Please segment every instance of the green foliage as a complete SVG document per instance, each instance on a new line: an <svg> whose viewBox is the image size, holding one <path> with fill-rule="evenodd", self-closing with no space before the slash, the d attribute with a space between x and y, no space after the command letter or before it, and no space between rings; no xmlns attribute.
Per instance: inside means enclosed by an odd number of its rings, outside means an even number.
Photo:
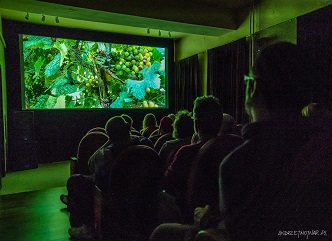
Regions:
<svg viewBox="0 0 332 241"><path fill-rule="evenodd" d="M48 37L40 36L29 35L27 41L25 41L23 42L23 46L25 50L32 50L42 48L40 49L46 50L52 48L53 43L52 38Z"/></svg>
<svg viewBox="0 0 332 241"><path fill-rule="evenodd" d="M164 54L163 49L143 46L105 43L27 35L23 38L24 60L24 74L25 86L26 108L44 109L61 108L106 108L110 103L110 108L133 107L142 107L144 101L149 102L149 106L153 108L153 103L164 106L165 94L162 90L165 86Z"/></svg>
<svg viewBox="0 0 332 241"><path fill-rule="evenodd" d="M42 95L37 98L37 104L33 107L36 109L53 109L55 105L57 102L57 98L49 95Z"/></svg>
<svg viewBox="0 0 332 241"><path fill-rule="evenodd" d="M156 62L154 62L152 66L150 68L146 68L141 71L142 76L143 74L143 79L142 81L132 80L128 80L127 83L127 87L132 90L131 91L134 97L135 97L139 100L143 100L145 97L146 92L146 88L159 89L160 87L160 80L159 76L156 72L160 69L160 63Z"/></svg>
<svg viewBox="0 0 332 241"><path fill-rule="evenodd" d="M45 59L41 56L40 56L37 61L36 61L34 65L35 69L35 73L33 77L33 79L38 79L40 78L39 74L43 64L44 64Z"/></svg>
<svg viewBox="0 0 332 241"><path fill-rule="evenodd" d="M124 99L128 97L128 92L121 92L118 98L111 104L111 108L122 108L123 106Z"/></svg>
<svg viewBox="0 0 332 241"><path fill-rule="evenodd" d="M48 63L45 67L45 73L44 71L45 76L49 77L50 76L54 75L55 74L60 70L60 65L61 55L59 52L53 59L52 61Z"/></svg>
<svg viewBox="0 0 332 241"><path fill-rule="evenodd" d="M84 99L84 103L83 107L86 108L93 108L93 107L97 108L96 104L97 100L95 98L89 97L90 98L86 98Z"/></svg>
<svg viewBox="0 0 332 241"><path fill-rule="evenodd" d="M161 62L163 59L164 53L162 53L163 50L161 49L153 48L152 53L154 60L154 61Z"/></svg>

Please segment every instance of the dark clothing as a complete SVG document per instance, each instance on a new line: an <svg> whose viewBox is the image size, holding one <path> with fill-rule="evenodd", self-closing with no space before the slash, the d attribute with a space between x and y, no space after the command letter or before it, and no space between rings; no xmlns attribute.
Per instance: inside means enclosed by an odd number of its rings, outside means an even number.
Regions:
<svg viewBox="0 0 332 241"><path fill-rule="evenodd" d="M137 136L141 136L141 133L139 131L132 127L130 132L131 134L132 135Z"/></svg>
<svg viewBox="0 0 332 241"><path fill-rule="evenodd" d="M149 137L149 138L154 145L158 139L163 135L159 133L154 135L153 135Z"/></svg>
<svg viewBox="0 0 332 241"><path fill-rule="evenodd" d="M189 216L192 217L192 213L188 213L186 202L186 198L187 184L190 171L192 163L199 150L210 138L208 138L201 140L195 144L182 146L177 152L174 157L173 161L166 171L164 181L164 187L167 192L176 198L177 202L185 217Z"/></svg>
<svg viewBox="0 0 332 241"><path fill-rule="evenodd" d="M150 137L150 136L154 131L158 130L158 127L156 126L152 126L154 127L148 127L140 131L141 134L146 137Z"/></svg>
<svg viewBox="0 0 332 241"><path fill-rule="evenodd" d="M137 137L139 138L139 144L141 145L145 145L154 149L154 145L149 138L142 136Z"/></svg>
<svg viewBox="0 0 332 241"><path fill-rule="evenodd" d="M140 144L140 139L135 137L132 141L125 143L113 143L101 148L92 155L89 161L89 166L93 174L89 175L83 175L77 174L70 176L67 182L68 196L68 208L70 212L70 223L72 227L78 227L84 224L93 227L94 209L94 200L95 186L97 185L103 192L107 191L108 187L110 169L112 168L112 161L123 151L130 146Z"/></svg>
<svg viewBox="0 0 332 241"><path fill-rule="evenodd" d="M94 166L94 172L95 184L100 188L102 192L106 191L108 186L108 178L110 170L112 166L112 160L113 160L124 150L129 146L141 144L141 140L144 141L144 139L140 139L138 136L137 138L133 138L130 142L122 143L114 143L110 144L105 147L100 149L92 155L89 161L89 166Z"/></svg>
<svg viewBox="0 0 332 241"><path fill-rule="evenodd" d="M231 134L223 134L208 141L202 146L193 161L188 180L187 195L187 204L189 213L193 214L196 207L204 207L209 204L211 212L219 213L219 187L218 182L219 174L218 170L221 162L230 152L243 143L243 138L239 136Z"/></svg>
<svg viewBox="0 0 332 241"><path fill-rule="evenodd" d="M221 216L225 222L226 229L231 240L277 240L279 231L308 230L326 230L331 223L331 200L325 197L331 198L332 182L331 183L332 159L331 151L327 151L322 163L326 166L328 171L323 174L325 178L329 176L330 183L319 182L323 189L319 191L319 185L305 184L306 188L316 187L316 191L299 193L298 188L304 185L304 177L310 176L311 170L301 167L301 163L311 162L315 159L307 159L308 155L299 160L299 155L312 137L318 133L304 118L294 118L292 119L277 119L266 122L247 124L242 131L245 142L224 159L220 166L219 180L220 188L220 204ZM330 216L320 221L315 223L313 213L317 211L316 215L321 215L324 209ZM326 150L332 150L331 144ZM296 191L299 195L294 198ZM331 135L327 135L331 141ZM305 199L310 201L304 203Z"/></svg>
<svg viewBox="0 0 332 241"><path fill-rule="evenodd" d="M175 154L179 149L181 147L185 145L190 145L191 143L191 137L187 137L189 138L184 138L166 141L161 148L159 152L159 154L161 161L163 164L165 168L166 171L167 169L173 160Z"/></svg>
<svg viewBox="0 0 332 241"><path fill-rule="evenodd" d="M174 140L173 139L172 133L167 133L163 135L159 138L158 139L155 143L154 145L156 152L157 150L158 154L163 145L164 144L168 141L170 140Z"/></svg>
<svg viewBox="0 0 332 241"><path fill-rule="evenodd" d="M89 207L94 207L94 201L95 185L94 178L91 176L79 174L74 174L68 179L67 183L68 195L67 208L70 213L70 221L71 227L80 227L83 223L93 228L94 222L94 209Z"/></svg>

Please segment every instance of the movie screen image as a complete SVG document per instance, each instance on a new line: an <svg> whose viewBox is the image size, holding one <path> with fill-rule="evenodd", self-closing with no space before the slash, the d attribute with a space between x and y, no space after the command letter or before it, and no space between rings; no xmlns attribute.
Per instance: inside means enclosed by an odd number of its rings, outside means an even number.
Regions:
<svg viewBox="0 0 332 241"><path fill-rule="evenodd" d="M84 109L117 108L167 108L167 74L165 70L167 63L167 48L151 46L130 45L126 44L100 42L20 34L22 78L22 104L23 110L50 109Z"/></svg>

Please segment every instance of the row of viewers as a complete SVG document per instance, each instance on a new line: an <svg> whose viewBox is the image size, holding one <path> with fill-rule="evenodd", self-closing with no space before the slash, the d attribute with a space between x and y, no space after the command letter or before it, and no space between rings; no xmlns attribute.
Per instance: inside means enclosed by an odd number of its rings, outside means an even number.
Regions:
<svg viewBox="0 0 332 241"><path fill-rule="evenodd" d="M212 96L197 97L194 103L192 120L198 140L177 150L169 165L161 162L160 157L154 149L140 144L144 138L138 136L133 138L130 134L130 125L122 117L113 117L107 122L105 129L108 136L108 143L102 148L93 153L89 160L89 168L93 167L94 175L72 175L67 182L68 196L62 196L62 201L68 204L71 226L68 233L73 237L83 237L92 236L94 231L100 234L101 240L142 240L158 241L193 240L198 241L202 234L210 236L207 240L229 241L236 240L275 240L278 235L283 235L282 230L323 230L326 237L331 232L332 200L331 184L332 162L332 112L322 103L308 107L301 116L302 109L312 101L308 92L311 84L305 72L310 69L303 57L301 49L292 43L280 42L272 45L261 51L254 64L253 75L246 83L246 95L245 108L252 121L241 129L241 135L220 133L223 119L223 111L219 100Z"/></svg>
<svg viewBox="0 0 332 241"><path fill-rule="evenodd" d="M110 211L105 211L101 199L108 191L113 182L119 181L113 186L122 196L120 203L126 209L122 199L127 200L124 196L129 195L135 200L140 200L142 206L139 209L151 214L140 228L137 227L137 233L146 237L157 224L173 221L187 221L194 208L188 208L183 199L184 193L176 188L173 182L177 182L177 175L169 169L178 150L183 146L193 145L197 149L188 156L188 164L196 153L199 157L195 169L196 173L191 175L187 171L182 174L193 180L191 190L198 190L197 184L201 182L199 172L204 169L211 174L211 188L209 195L205 197L213 206L217 205L218 189L217 182L218 176L217 167L221 157L224 156L237 146L242 143L242 137L233 134L237 132L233 118L226 114L222 114L222 109L216 98L210 96L201 98L215 101L222 115L217 115L226 121L227 127L216 129L213 134L209 131L201 132L200 140L194 132L194 121L189 111L179 111L175 116L174 121L168 116L162 118L159 126L151 127L148 135L147 128L138 131L130 127L131 142L138 140L135 144L127 146L115 157L115 161L109 174L109 183L105 185L97 182L94 198L95 202L94 206L98 214L103 209L102 213L109 213ZM71 180L79 180L78 174L91 175L91 169L88 164L94 152L102 146L110 145L109 137L113 134L106 128L94 128L85 135L79 144L77 160L72 162L71 169ZM111 220L99 222L104 218L108 218L101 215L95 215L95 223L88 226L95 226L98 233L105 235L124 235L113 229L118 226ZM202 195L194 192L191 200L198 199L189 205L193 206L204 201L194 197ZM122 176L117 179L120 172L131 179L130 183L125 183L127 179ZM68 181L68 196L64 199L69 199L72 181ZM113 224L106 229L102 227L104 223ZM122 227L126 222L130 223L132 217L123 221ZM117 162L120 162L121 170L117 169ZM132 229L136 225L132 223L128 226ZM145 210L148 208L153 208L154 205L155 210ZM116 222L122 219L117 216ZM135 175L131 174L135 168ZM234 127L229 128L229 123ZM170 203L177 204L173 207ZM163 143L158 147L159 142ZM135 191L131 190L135 186ZM128 206L136 205L132 203ZM115 218L113 213L111 217Z"/></svg>

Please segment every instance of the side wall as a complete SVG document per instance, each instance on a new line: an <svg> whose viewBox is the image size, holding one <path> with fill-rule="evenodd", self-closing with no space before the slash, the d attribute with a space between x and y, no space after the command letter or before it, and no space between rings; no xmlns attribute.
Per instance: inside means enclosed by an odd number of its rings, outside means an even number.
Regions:
<svg viewBox="0 0 332 241"><path fill-rule="evenodd" d="M200 80L203 87L201 95L208 94L206 90L207 74L207 67L205 59L207 59L207 50L222 46L240 39L244 37L249 37L259 32L262 32L271 34L270 29L273 31L279 31L279 27L273 28L272 27L288 21L290 21L290 24L284 24L289 27L293 27L293 31L288 29L282 32L286 34L291 33L296 34L296 17L300 16L326 6L332 4L332 0L303 0L299 1L279 0L263 0L259 5L255 6L248 16L239 28L219 37L210 36L193 35L183 38L175 43L175 61L181 60L196 54L199 54L200 58L200 67L202 75ZM294 36L280 36L280 31L278 35L279 40L287 40L294 42ZM253 52L248 55L250 56L254 56ZM252 45L255 44L255 40Z"/></svg>
<svg viewBox="0 0 332 241"><path fill-rule="evenodd" d="M251 13L237 30L231 31L227 34L219 37L211 37L196 35L186 37L177 42L175 46L175 61L177 61L213 48L224 45L247 36L251 34L250 25L254 19L254 33L268 28L272 26L295 18L323 7L332 4L332 0L303 0L299 1L279 0L265 0L254 8L253 12Z"/></svg>
<svg viewBox="0 0 332 241"><path fill-rule="evenodd" d="M7 111L6 90L6 81L5 75L6 77L5 58L5 53L4 55L6 45L2 34L2 27L1 14L0 17L0 65L1 69L0 74L1 74L0 79L0 130L0 176L4 176L6 172L6 163L8 158L7 143Z"/></svg>

